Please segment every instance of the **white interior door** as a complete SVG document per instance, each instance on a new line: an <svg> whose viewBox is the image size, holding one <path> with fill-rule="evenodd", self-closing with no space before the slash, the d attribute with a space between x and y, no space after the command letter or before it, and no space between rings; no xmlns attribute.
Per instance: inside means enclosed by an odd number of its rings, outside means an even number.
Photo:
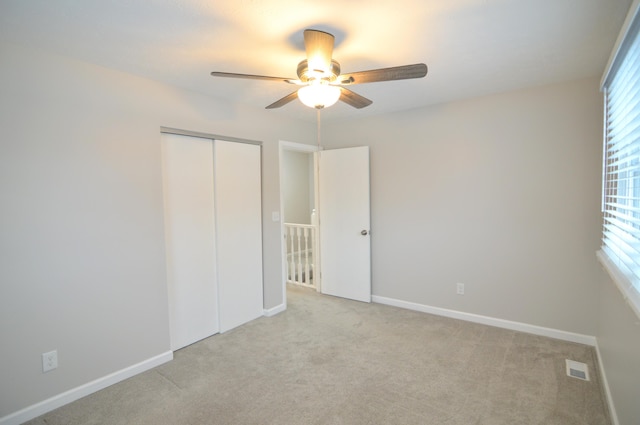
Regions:
<svg viewBox="0 0 640 425"><path fill-rule="evenodd" d="M218 278L220 331L224 332L263 315L262 244L261 171L261 147L256 145L215 140L214 147L214 163L216 206L216 239Z"/></svg>
<svg viewBox="0 0 640 425"><path fill-rule="evenodd" d="M320 248L321 293L367 302L371 302L370 223L369 158L369 147L360 147L322 151L317 154L319 159L318 176Z"/></svg>
<svg viewBox="0 0 640 425"><path fill-rule="evenodd" d="M165 221L166 251L170 323L171 349L176 350L219 332L219 326L217 309L218 299L216 283L214 201L213 142L207 139L163 133L161 138Z"/></svg>

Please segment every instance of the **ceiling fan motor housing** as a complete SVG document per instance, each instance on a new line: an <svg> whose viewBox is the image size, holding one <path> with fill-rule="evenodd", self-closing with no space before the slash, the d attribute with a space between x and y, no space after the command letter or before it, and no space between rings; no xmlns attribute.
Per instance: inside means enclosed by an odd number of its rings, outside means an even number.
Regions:
<svg viewBox="0 0 640 425"><path fill-rule="evenodd" d="M332 59L330 67L328 70L316 69L309 69L308 61L305 59L298 64L297 71L298 78L303 82L311 82L315 80L323 80L329 82L335 81L340 74L340 64L336 61Z"/></svg>

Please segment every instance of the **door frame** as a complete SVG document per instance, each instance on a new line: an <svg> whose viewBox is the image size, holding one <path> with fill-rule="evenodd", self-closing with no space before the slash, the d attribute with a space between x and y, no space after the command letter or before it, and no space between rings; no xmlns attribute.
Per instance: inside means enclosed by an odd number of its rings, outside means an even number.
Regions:
<svg viewBox="0 0 640 425"><path fill-rule="evenodd" d="M284 151L291 151L311 154L323 150L321 146L285 141L280 140L279 143L279 183L280 197L279 208L280 212L279 216L280 226L280 240L281 262L282 288L282 310L287 309L287 304L286 281L287 283L286 245L284 242L285 229L283 216L284 208L284 185L282 177L284 174ZM317 203L317 182L314 182L314 198ZM316 179L316 166L314 160L314 179ZM316 257L315 261L319 261Z"/></svg>

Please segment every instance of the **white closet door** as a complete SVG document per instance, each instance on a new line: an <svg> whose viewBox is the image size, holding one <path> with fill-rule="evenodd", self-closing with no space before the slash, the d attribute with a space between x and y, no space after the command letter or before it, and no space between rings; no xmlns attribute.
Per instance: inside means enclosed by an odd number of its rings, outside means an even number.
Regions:
<svg viewBox="0 0 640 425"><path fill-rule="evenodd" d="M162 154L166 244L171 346L173 351L219 332L217 287L216 282L214 204L213 141L207 139L162 133Z"/></svg>
<svg viewBox="0 0 640 425"><path fill-rule="evenodd" d="M214 140L214 161L216 208L216 244L217 252L220 331L224 332L263 315L262 247L261 208L261 147L256 145Z"/></svg>

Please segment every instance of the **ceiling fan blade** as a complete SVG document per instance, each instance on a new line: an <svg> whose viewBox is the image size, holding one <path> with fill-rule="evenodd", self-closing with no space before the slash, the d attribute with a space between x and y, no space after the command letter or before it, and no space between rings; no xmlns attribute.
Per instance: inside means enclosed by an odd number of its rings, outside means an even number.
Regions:
<svg viewBox="0 0 640 425"><path fill-rule="evenodd" d="M295 91L271 104L266 107L265 109L272 109L281 107L298 98L298 94L297 91Z"/></svg>
<svg viewBox="0 0 640 425"><path fill-rule="evenodd" d="M297 80L287 78L267 76L246 74L235 73L221 72L217 72L215 71L210 73L212 76L221 77L237 78L265 80L274 81L286 82L290 83Z"/></svg>
<svg viewBox="0 0 640 425"><path fill-rule="evenodd" d="M348 85L351 84L358 84L374 82L420 78L426 76L428 70L427 65L423 63L408 65L379 69L343 74L338 77L335 83Z"/></svg>
<svg viewBox="0 0 640 425"><path fill-rule="evenodd" d="M327 72L331 69L331 65L334 42L334 36L328 33L318 30L308 29L304 31L304 40L307 59L309 69L313 71Z"/></svg>
<svg viewBox="0 0 640 425"><path fill-rule="evenodd" d="M350 90L340 86L341 94L339 100L344 102L353 107L360 109L370 105L373 103L371 100L364 97Z"/></svg>

